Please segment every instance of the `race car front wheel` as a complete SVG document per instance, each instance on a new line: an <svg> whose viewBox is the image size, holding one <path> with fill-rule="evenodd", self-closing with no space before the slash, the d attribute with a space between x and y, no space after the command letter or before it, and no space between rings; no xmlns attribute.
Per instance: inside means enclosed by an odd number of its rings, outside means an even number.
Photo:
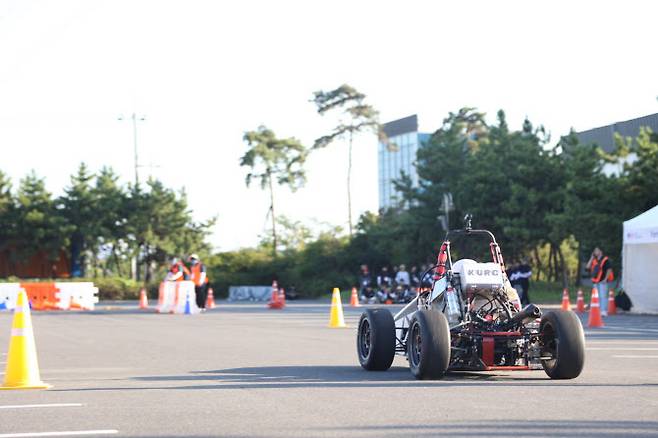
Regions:
<svg viewBox="0 0 658 438"><path fill-rule="evenodd" d="M554 379L572 379L578 376L583 369L585 357L585 347L584 334L581 322L572 311L556 311L548 313L541 317L540 332L540 340L542 345L541 356L548 359L542 359L543 367L548 376Z"/></svg>
<svg viewBox="0 0 658 438"><path fill-rule="evenodd" d="M363 312L359 322L357 337L357 351L360 363L363 368L370 371L384 371L390 368L394 358L396 338L395 337L395 324L391 312L386 309L368 309Z"/></svg>
<svg viewBox="0 0 658 438"><path fill-rule="evenodd" d="M410 325L407 343L407 353L411 372L418 379L440 379L448 369L450 358L450 331L447 319L444 314L433 310L420 310L415 313Z"/></svg>

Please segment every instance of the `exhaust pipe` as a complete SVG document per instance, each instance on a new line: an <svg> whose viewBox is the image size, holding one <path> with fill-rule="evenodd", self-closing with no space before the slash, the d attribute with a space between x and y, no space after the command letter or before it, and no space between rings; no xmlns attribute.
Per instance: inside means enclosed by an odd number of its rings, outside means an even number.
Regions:
<svg viewBox="0 0 658 438"><path fill-rule="evenodd" d="M541 317L542 314L541 309L533 304L530 304L517 313L510 319L504 324L506 328L510 328L516 325L518 325L524 322L533 320Z"/></svg>

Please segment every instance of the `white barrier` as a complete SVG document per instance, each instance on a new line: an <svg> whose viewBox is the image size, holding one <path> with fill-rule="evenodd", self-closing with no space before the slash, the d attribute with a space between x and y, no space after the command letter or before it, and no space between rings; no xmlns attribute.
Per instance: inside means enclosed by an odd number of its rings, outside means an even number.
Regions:
<svg viewBox="0 0 658 438"><path fill-rule="evenodd" d="M4 309L13 310L16 306L17 295L21 288L19 283L0 283L0 309Z"/></svg>
<svg viewBox="0 0 658 438"><path fill-rule="evenodd" d="M94 286L92 282L54 282L54 288L58 290L55 295L55 301L53 305L56 309L63 310L70 310L73 302L73 308L88 310L94 310L95 304L99 302L98 293L98 288ZM18 291L24 288L28 289L30 283L26 283L25 287L21 287L21 283L0 283L0 309L5 309L12 310L15 308Z"/></svg>
<svg viewBox="0 0 658 438"><path fill-rule="evenodd" d="M195 283L191 281L165 281L160 284L157 311L159 313L171 313L184 314L189 302L189 313L193 314L200 313L200 310L196 303Z"/></svg>
<svg viewBox="0 0 658 438"><path fill-rule="evenodd" d="M272 286L229 286L229 301L267 301L271 298Z"/></svg>
<svg viewBox="0 0 658 438"><path fill-rule="evenodd" d="M98 288L94 286L92 282L56 282L55 285L60 291L59 296L58 308L66 310L71 308L71 303L73 302L83 309L88 310L93 310L96 303L99 303L98 292Z"/></svg>

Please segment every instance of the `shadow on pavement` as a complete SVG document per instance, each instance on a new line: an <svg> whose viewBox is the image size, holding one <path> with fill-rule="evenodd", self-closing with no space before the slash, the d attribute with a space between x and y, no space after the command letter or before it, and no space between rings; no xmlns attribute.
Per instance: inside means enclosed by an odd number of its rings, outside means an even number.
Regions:
<svg viewBox="0 0 658 438"><path fill-rule="evenodd" d="M233 368L193 372L181 375L161 375L132 377L131 381L155 383L147 386L100 387L96 388L64 389L59 391L153 390L162 389L192 390L197 389L270 389L293 388L402 388L425 387L443 388L454 387L481 387L485 385L495 385L499 387L600 387L658 387L658 383L620 384L612 383L580 383L578 379L572 380L552 381L540 370L531 378L525 371L521 374L507 374L460 372L448 373L442 380L424 381L414 379L407 367L393 367L385 372L368 372L357 366L306 366L278 366Z"/></svg>

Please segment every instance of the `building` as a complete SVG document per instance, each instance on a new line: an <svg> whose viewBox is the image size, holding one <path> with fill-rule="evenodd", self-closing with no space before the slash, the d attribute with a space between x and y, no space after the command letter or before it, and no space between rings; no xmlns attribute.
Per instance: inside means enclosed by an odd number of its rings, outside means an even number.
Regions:
<svg viewBox="0 0 658 438"><path fill-rule="evenodd" d="M616 149L615 134L617 134L624 138L630 137L635 138L638 136L642 127L650 128L654 133L658 133L658 113L620 122L575 133L580 144L595 144L608 153L612 152ZM615 174L619 174L623 168L623 163L632 163L636 158L635 154L629 154L629 156L617 163L606 163L603 168L603 172L608 175Z"/></svg>
<svg viewBox="0 0 658 438"><path fill-rule="evenodd" d="M400 194L395 190L394 181L404 173L410 177L414 186L418 186L418 175L415 167L416 153L423 142L429 140L430 134L419 132L417 115L414 115L383 124L383 130L387 137L386 141L380 141L378 145L378 165L379 209L385 209L394 206L401 200Z"/></svg>
<svg viewBox="0 0 658 438"><path fill-rule="evenodd" d="M630 137L634 138L639 135L641 127L649 127L654 133L658 133L658 113L649 115L626 121L619 122L609 125L595 128L576 133L579 143L584 144L596 144L606 152L610 153L616 149L615 138L615 133L625 138Z"/></svg>

